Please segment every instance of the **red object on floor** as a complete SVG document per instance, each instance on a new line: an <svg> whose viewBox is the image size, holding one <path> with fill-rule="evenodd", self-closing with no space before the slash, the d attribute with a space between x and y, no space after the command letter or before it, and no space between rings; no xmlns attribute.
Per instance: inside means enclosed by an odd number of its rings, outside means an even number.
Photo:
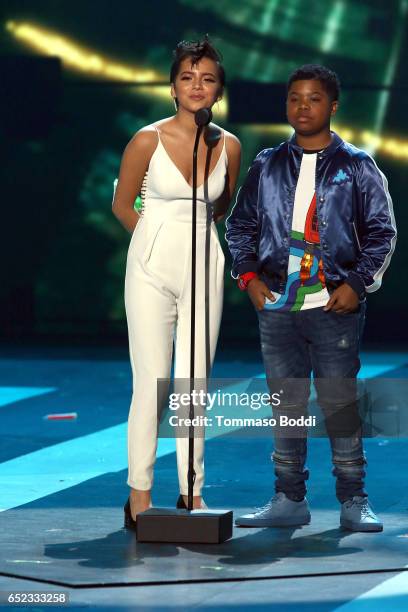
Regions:
<svg viewBox="0 0 408 612"><path fill-rule="evenodd" d="M45 415L44 419L49 420L75 420L77 417L77 413L62 413L58 414L51 414Z"/></svg>

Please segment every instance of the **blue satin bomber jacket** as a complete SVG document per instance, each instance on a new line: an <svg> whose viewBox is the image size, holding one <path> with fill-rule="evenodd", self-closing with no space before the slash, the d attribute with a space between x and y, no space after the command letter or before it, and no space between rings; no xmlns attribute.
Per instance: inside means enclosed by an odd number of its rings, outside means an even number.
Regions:
<svg viewBox="0 0 408 612"><path fill-rule="evenodd" d="M383 274L389 264L395 245L397 235L392 203L386 179L373 160L367 153L344 141L332 131L332 143L323 151L317 154L316 167L316 202L323 267L328 289L331 290L343 282L347 282L363 300L366 292L374 292L380 287ZM303 153L303 149L297 145L294 137L276 147L261 151L252 163L244 183L238 193L235 205L226 222L226 238L232 257L232 275L235 279L241 274L251 271L256 272L269 288L280 293L284 293L287 281L290 241L295 193Z"/></svg>

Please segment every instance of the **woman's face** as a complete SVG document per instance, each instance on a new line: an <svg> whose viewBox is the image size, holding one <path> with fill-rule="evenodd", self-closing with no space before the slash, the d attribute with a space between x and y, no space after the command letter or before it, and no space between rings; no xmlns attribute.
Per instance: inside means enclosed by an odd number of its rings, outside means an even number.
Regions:
<svg viewBox="0 0 408 612"><path fill-rule="evenodd" d="M211 108L215 102L222 98L222 88L219 76L219 70L215 61L211 59L204 57L194 65L191 64L191 58L188 57L181 62L179 71L174 82L171 87L171 92L172 96L177 98L179 107L194 113L201 108Z"/></svg>

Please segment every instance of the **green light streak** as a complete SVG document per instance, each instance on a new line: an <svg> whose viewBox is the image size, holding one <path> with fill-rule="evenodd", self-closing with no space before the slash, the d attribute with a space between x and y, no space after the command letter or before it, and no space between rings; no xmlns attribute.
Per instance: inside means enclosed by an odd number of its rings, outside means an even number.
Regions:
<svg viewBox="0 0 408 612"><path fill-rule="evenodd" d="M326 23L323 29L323 33L320 48L324 52L330 52L336 45L341 22L345 12L345 4L343 0L336 0L333 5L330 12Z"/></svg>
<svg viewBox="0 0 408 612"><path fill-rule="evenodd" d="M272 28L274 16L280 0L270 0L266 7L264 12L260 21L259 30L262 34L263 33L273 32L273 26Z"/></svg>
<svg viewBox="0 0 408 612"><path fill-rule="evenodd" d="M291 32L296 24L296 18L298 14L301 14L300 0L288 0L285 9L285 18L281 27L280 28L280 34L282 38L286 39L290 37Z"/></svg>
<svg viewBox="0 0 408 612"><path fill-rule="evenodd" d="M264 34L272 33L273 29L273 22L276 10L279 4L279 0L270 0L263 12L260 22L259 27L259 31ZM245 62L243 74L246 76L250 76L255 72L255 68L256 64L259 59L259 51L251 51L248 55L247 61Z"/></svg>
<svg viewBox="0 0 408 612"><path fill-rule="evenodd" d="M403 37L408 6L407 0L401 0L399 5L400 13L398 23L397 30L393 39L393 44L386 69L383 83L385 87L390 87L393 83L394 78L399 58ZM390 90L383 90L379 95L374 122L373 133L380 135L382 130L390 96ZM370 153L374 154L378 146L374 145L368 148Z"/></svg>

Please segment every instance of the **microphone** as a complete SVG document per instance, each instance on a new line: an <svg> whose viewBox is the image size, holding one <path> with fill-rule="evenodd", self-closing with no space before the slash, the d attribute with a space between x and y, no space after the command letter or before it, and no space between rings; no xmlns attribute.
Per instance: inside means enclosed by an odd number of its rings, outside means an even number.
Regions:
<svg viewBox="0 0 408 612"><path fill-rule="evenodd" d="M207 108L202 108L195 112L195 122L198 127L203 127L207 125L211 122L212 118L212 113L211 109Z"/></svg>

